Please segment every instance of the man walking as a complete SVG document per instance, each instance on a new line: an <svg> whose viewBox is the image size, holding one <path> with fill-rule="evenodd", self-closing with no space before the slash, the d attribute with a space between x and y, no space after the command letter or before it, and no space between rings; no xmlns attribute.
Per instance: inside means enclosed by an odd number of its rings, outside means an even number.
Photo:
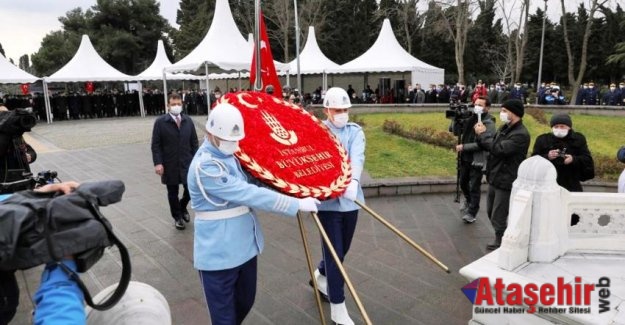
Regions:
<svg viewBox="0 0 625 325"><path fill-rule="evenodd" d="M193 121L187 116L182 114L182 100L179 94L172 93L168 98L167 113L157 118L154 125L151 146L155 173L161 177L161 181L167 187L168 199L171 215L174 220L175 227L180 230L185 229L185 222L190 222L190 217L186 207L190 200L187 184L187 175L190 163L198 147L198 139ZM179 198L179 187L181 183L184 189L182 198Z"/></svg>
<svg viewBox="0 0 625 325"><path fill-rule="evenodd" d="M520 99L511 99L503 102L500 114L500 118L504 125L494 134L487 132L486 126L482 123L477 123L474 128L477 135L477 142L489 152L486 175L489 185L487 201L487 209L488 215L495 232L495 239L493 243L487 245L487 250L493 250L500 247L502 238L507 226L509 203L512 185L517 176L518 168L522 161L526 158L530 142L530 135L523 123L524 107Z"/></svg>

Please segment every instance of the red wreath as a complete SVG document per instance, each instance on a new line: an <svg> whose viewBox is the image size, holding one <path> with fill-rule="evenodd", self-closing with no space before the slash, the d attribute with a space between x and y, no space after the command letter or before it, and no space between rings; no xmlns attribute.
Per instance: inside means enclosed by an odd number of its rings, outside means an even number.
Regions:
<svg viewBox="0 0 625 325"><path fill-rule="evenodd" d="M238 108L244 119L245 138L239 143L240 149L236 154L244 167L255 177L284 193L299 197L312 197L324 199L340 196L345 190L351 179L351 168L346 150L337 139L320 120L298 106L261 92L241 92L225 94L217 103L227 102Z"/></svg>
<svg viewBox="0 0 625 325"><path fill-rule="evenodd" d="M29 84L21 84L20 86L22 94L25 95L27 95L29 92Z"/></svg>

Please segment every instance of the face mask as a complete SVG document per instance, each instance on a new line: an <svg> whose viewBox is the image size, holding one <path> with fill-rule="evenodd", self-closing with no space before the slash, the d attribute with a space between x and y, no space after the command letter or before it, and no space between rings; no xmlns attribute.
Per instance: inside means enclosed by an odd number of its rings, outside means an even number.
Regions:
<svg viewBox="0 0 625 325"><path fill-rule="evenodd" d="M335 127L340 128L344 128L347 123L349 119L349 117L348 113L339 113L341 114L336 114L333 116L333 120L332 123Z"/></svg>
<svg viewBox="0 0 625 325"><path fill-rule="evenodd" d="M483 113L483 109L485 109L481 106L477 105L475 106L474 106L473 110L475 114L481 114Z"/></svg>
<svg viewBox="0 0 625 325"><path fill-rule="evenodd" d="M516 89L520 89L520 86L516 85L518 86L515 86Z"/></svg>
<svg viewBox="0 0 625 325"><path fill-rule="evenodd" d="M568 134L568 130L566 129L552 128L552 131L555 137L556 136L558 138L563 138Z"/></svg>
<svg viewBox="0 0 625 325"><path fill-rule="evenodd" d="M595 87L593 86L589 86L590 89L593 89Z"/></svg>
<svg viewBox="0 0 625 325"><path fill-rule="evenodd" d="M170 113L174 115L178 115L180 114L182 110L182 106L179 105L175 105L170 107Z"/></svg>
<svg viewBox="0 0 625 325"><path fill-rule="evenodd" d="M506 124L510 122L508 113L502 112L500 112L500 119L503 123L507 123Z"/></svg>
<svg viewBox="0 0 625 325"><path fill-rule="evenodd" d="M617 87L610 87L610 90L614 91L616 88Z"/></svg>
<svg viewBox="0 0 625 325"><path fill-rule="evenodd" d="M232 141L220 140L219 146L218 147L219 151L226 155L231 155L235 153L238 149L239 145L238 141Z"/></svg>

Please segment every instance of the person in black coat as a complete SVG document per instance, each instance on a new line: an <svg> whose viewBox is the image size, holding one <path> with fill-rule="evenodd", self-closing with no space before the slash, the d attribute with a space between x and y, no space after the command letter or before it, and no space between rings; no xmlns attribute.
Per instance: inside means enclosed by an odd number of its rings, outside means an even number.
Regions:
<svg viewBox="0 0 625 325"><path fill-rule="evenodd" d="M543 134L537 137L534 146L532 155L539 155L548 160L553 164L557 172L557 183L561 186L572 192L580 192L584 191L579 181L584 181L594 177L594 164L593 159L587 145L587 141L583 134L576 132L572 129L572 121L569 115L565 114L557 114L552 117L550 124L552 128L552 132Z"/></svg>
<svg viewBox="0 0 625 325"><path fill-rule="evenodd" d="M505 124L494 134L488 132L486 126L482 123L477 123L474 128L478 145L489 152L486 174L489 185L487 204L488 215L495 232L495 241L487 245L487 249L492 250L499 248L504 233L506 229L509 210L509 201L513 182L517 177L518 167L526 157L530 143L530 135L523 123L524 107L522 102L517 99L509 99L502 104L500 119Z"/></svg>
<svg viewBox="0 0 625 325"><path fill-rule="evenodd" d="M156 174L160 176L162 183L166 185L167 189L171 215L177 229L185 229L185 222L190 222L190 216L186 208L190 200L190 196L187 185L187 177L189 166L198 148L198 139L194 123L188 116L181 114L182 108L182 99L178 94L172 93L168 98L168 113L157 118L154 125L151 144L152 155ZM180 183L184 189L182 198L178 197Z"/></svg>

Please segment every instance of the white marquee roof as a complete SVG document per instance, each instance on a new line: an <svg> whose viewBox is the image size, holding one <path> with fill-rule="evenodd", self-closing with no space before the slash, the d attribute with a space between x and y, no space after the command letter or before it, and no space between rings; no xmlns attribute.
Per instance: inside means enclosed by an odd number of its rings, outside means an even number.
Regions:
<svg viewBox="0 0 625 325"><path fill-rule="evenodd" d="M337 69L330 71L334 73L382 72L398 72L411 71L415 73L428 75L437 79L440 78L440 83L443 82L444 69L438 68L419 60L408 53L398 42L394 34L389 20L385 19L378 37L372 47L363 54L355 59L342 65Z"/></svg>
<svg viewBox="0 0 625 325"><path fill-rule="evenodd" d="M135 77L138 80L163 80L163 70L164 68L172 65L171 61L169 60L165 51L164 45L162 40L159 40L157 46L157 52L154 60L150 66L144 71ZM196 76L188 74L175 74L167 73L166 76L167 80L194 80L201 79L201 77Z"/></svg>
<svg viewBox="0 0 625 325"><path fill-rule="evenodd" d="M39 79L39 78L32 75L22 70L8 61L1 53L0 55L0 83L30 83L34 82Z"/></svg>
<svg viewBox="0 0 625 325"><path fill-rule="evenodd" d="M210 27L204 38L196 48L185 57L171 66L165 69L172 72L196 70L206 63L224 70L246 70L250 68L251 62L251 53L245 38L241 35L235 22L227 0L217 0L213 19Z"/></svg>
<svg viewBox="0 0 625 325"><path fill-rule="evenodd" d="M315 35L314 27L310 26L305 46L300 54L300 74L320 74L326 71L339 68L339 65L326 57L321 50L317 42ZM297 73L297 61L295 59L289 63L290 68L289 69L291 74Z"/></svg>
<svg viewBox="0 0 625 325"><path fill-rule="evenodd" d="M98 81L131 81L135 78L125 74L112 67L98 54L87 35L83 35L79 48L73 58L63 67L49 77L43 78L48 82L75 82Z"/></svg>

